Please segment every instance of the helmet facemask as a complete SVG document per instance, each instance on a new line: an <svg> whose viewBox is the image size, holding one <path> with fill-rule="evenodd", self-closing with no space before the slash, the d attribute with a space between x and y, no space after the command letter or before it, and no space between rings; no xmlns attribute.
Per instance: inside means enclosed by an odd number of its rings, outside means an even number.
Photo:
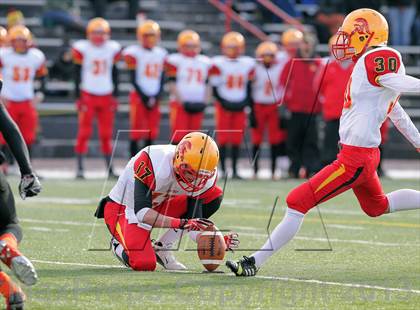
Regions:
<svg viewBox="0 0 420 310"><path fill-rule="evenodd" d="M196 171L187 163L181 163L178 167L174 167L174 170L177 181L181 188L188 192L195 192L199 191L204 188L206 182L214 176L216 170L210 171L203 169Z"/></svg>

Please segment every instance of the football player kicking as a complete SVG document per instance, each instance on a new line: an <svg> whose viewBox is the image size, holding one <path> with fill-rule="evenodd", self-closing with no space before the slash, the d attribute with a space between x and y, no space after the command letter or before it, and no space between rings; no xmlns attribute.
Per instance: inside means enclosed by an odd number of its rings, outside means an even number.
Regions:
<svg viewBox="0 0 420 310"><path fill-rule="evenodd" d="M0 172L0 260L11 269L19 280L27 285L32 285L36 283L37 279L37 275L33 265L26 257L21 254L18 248L18 244L22 238L22 232L21 228L18 224L13 194L4 174ZM0 102L0 130L9 146L19 165L22 177L19 187L20 196L24 199L28 197L37 195L41 189L41 185L38 179L33 172L29 159L29 153L24 141L16 125L7 112L2 102ZM20 287L12 281L8 275L4 272L0 270L0 293L5 297L6 301L7 309L23 309L23 305L25 296ZM0 79L0 91L3 82Z"/></svg>
<svg viewBox="0 0 420 310"><path fill-rule="evenodd" d="M172 247L181 236L184 230L188 232L192 239L196 240L200 232L213 224L209 219L220 207L223 194L222 189L216 185L219 152L216 144L212 138L200 132L192 132L183 137L178 145L154 145L143 149L131 159L108 196L102 200L95 214L97 218L103 218L112 236L111 243L111 248L117 258L127 266L137 271L155 271L157 261L166 269L176 270L187 269L184 265L178 262L173 255ZM231 232L225 236L226 247L231 250L237 247L239 243L237 234ZM150 237L152 228L169 228L157 242L153 243Z"/></svg>
<svg viewBox="0 0 420 310"><path fill-rule="evenodd" d="M356 63L345 93L344 105L339 128L341 150L334 162L323 169L307 181L291 191L286 199L288 208L282 222L276 227L263 247L249 257L244 257L236 262L228 261L227 266L238 276L254 276L267 259L280 249L296 235L303 221L304 216L311 208L336 196L351 188L357 198L362 209L369 216L374 217L389 213L420 208L420 191L403 188L384 195L376 170L380 156L378 146L381 140L380 129L383 122L389 117L396 127L413 145L420 153L420 134L398 101L401 92L420 92L420 80L407 75L399 52L386 46L388 38L388 25L386 19L377 11L370 9L359 9L350 13L345 19L337 34L337 41L332 47L334 55L338 60L352 58Z"/></svg>

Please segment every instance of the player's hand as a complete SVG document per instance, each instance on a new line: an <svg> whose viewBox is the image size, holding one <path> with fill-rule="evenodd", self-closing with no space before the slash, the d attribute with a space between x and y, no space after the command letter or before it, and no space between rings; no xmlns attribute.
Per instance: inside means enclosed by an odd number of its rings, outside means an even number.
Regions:
<svg viewBox="0 0 420 310"><path fill-rule="evenodd" d="M111 100L111 109L112 111L116 111L118 108L119 103L118 100L114 97L112 97Z"/></svg>
<svg viewBox="0 0 420 310"><path fill-rule="evenodd" d="M80 98L76 100L76 107L77 111L82 112L86 110L86 105L85 105L83 100Z"/></svg>
<svg viewBox="0 0 420 310"><path fill-rule="evenodd" d="M19 191L20 195L23 200L27 197L30 197L35 196L40 193L42 187L40 182L37 176L33 174L22 175L21 181L19 185Z"/></svg>
<svg viewBox="0 0 420 310"><path fill-rule="evenodd" d="M420 153L420 148L416 148L417 152Z"/></svg>
<svg viewBox="0 0 420 310"><path fill-rule="evenodd" d="M154 108L157 102L156 97L149 97L149 98L146 105L148 107L146 108L150 110Z"/></svg>
<svg viewBox="0 0 420 310"><path fill-rule="evenodd" d="M209 227L214 225L215 224L211 221L207 219L201 218L195 218L197 219L182 220L180 227L182 229L189 231L202 231Z"/></svg>
<svg viewBox="0 0 420 310"><path fill-rule="evenodd" d="M232 251L232 252L237 249L239 248L239 246L240 242L238 233L234 232L229 232L228 234L224 236L225 243L226 245L226 249Z"/></svg>

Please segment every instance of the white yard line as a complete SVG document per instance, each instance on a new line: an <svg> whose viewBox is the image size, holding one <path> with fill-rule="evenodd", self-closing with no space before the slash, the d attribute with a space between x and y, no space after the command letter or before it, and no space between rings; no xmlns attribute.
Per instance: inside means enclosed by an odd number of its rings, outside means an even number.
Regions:
<svg viewBox="0 0 420 310"><path fill-rule="evenodd" d="M61 228L53 229L45 227L31 226L29 227L24 228L26 229L41 232L69 232L69 229L59 229Z"/></svg>
<svg viewBox="0 0 420 310"><path fill-rule="evenodd" d="M327 224L325 225L329 228L335 228L347 230L365 230L365 228L360 226L345 225L339 224Z"/></svg>
<svg viewBox="0 0 420 310"><path fill-rule="evenodd" d="M256 278L262 279L282 281L289 282L296 282L322 285L329 286L349 287L359 289L361 288L366 289L380 290L384 291L399 292L403 292L416 294L420 294L420 290L399 288L385 287L376 285L372 285L353 283L345 283L328 281L324 281L313 279L302 279L285 277L269 276L261 276L257 275ZM41 260L34 259L33 262L40 264L64 265L71 266L90 267L112 269L126 269L128 268L120 265L108 265L94 264L76 263L55 261ZM164 271L171 273L192 273L196 274L196 272L186 271ZM232 274L216 273L215 275L229 276L233 276Z"/></svg>

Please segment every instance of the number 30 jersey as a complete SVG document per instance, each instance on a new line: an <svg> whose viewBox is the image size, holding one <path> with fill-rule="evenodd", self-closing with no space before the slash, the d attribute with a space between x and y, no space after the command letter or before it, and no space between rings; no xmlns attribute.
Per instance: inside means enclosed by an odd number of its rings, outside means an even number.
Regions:
<svg viewBox="0 0 420 310"><path fill-rule="evenodd" d="M82 66L81 77L81 90L82 90L94 95L106 95L111 94L113 90L112 73L112 66L119 60L121 52L121 47L118 42L111 40L106 41L102 46L95 46L88 40L80 40L74 43L72 51L74 62Z"/></svg>
<svg viewBox="0 0 420 310"><path fill-rule="evenodd" d="M38 48L31 48L24 54L17 53L10 47L0 49L0 63L1 73L3 80L3 87L2 94L6 99L14 101L24 101L33 99L34 95L34 78L45 75L47 71L45 63L45 56Z"/></svg>
<svg viewBox="0 0 420 310"><path fill-rule="evenodd" d="M381 85L380 80L382 76L392 73L405 76L405 69L399 52L389 47L380 47L367 52L357 61L354 68L346 88L342 115L340 119L340 127L339 131L341 143L354 146L365 147L378 147L381 141L380 127L387 117L391 113L398 101L400 92Z"/></svg>
<svg viewBox="0 0 420 310"><path fill-rule="evenodd" d="M178 183L175 177L173 169L173 160L176 146L172 145L153 145L143 149L138 153L129 161L109 195L112 200L126 207L125 214L129 223L138 223L134 208L134 185L135 179L139 180L148 186L152 193L152 206L156 207L175 196L186 195L193 197L197 197L216 185L217 171L212 178L207 181L203 189L192 193L184 190ZM150 226L141 223L142 228L150 229Z"/></svg>

